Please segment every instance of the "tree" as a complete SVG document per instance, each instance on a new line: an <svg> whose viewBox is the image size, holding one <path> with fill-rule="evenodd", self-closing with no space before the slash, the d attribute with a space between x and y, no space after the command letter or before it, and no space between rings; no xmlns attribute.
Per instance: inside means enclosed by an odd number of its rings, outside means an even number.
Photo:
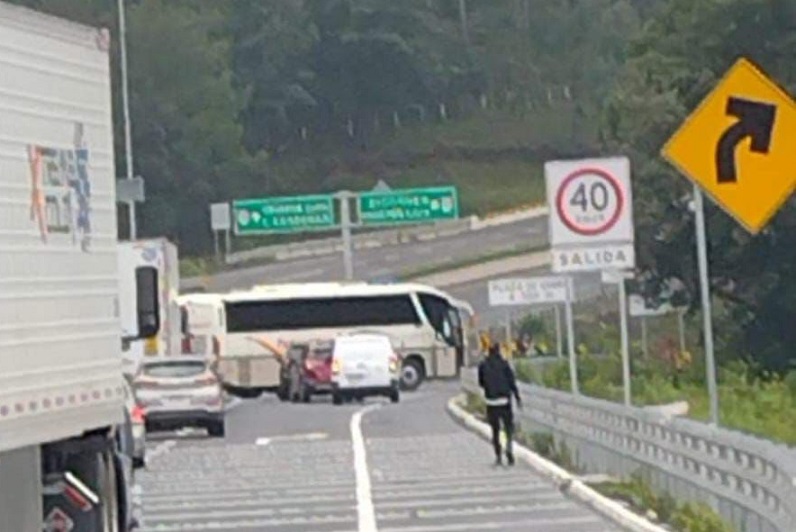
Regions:
<svg viewBox="0 0 796 532"><path fill-rule="evenodd" d="M668 137L739 56L748 56L786 86L796 83L796 67L788 58L796 39L793 3L786 0L706 0L701 2L670 0L635 42L622 75L605 110L603 134L608 150L630 153L635 169L636 215L642 264L661 278L676 277L684 280L694 295L698 292L694 254L693 219L688 209L690 185L660 158L658 151ZM793 297L793 271L796 261L796 212L791 201L765 233L753 239L717 208L709 204L707 214L712 283L715 294L732 307L731 317L718 330L719 335L739 339L739 343L726 346L739 356L751 356L769 368L786 369L793 357L789 350L796 338L792 324L796 316L796 301Z"/></svg>

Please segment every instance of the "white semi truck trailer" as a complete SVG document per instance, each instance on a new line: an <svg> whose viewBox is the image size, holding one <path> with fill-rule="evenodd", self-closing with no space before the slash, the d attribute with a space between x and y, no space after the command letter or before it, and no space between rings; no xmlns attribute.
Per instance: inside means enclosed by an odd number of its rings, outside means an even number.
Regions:
<svg viewBox="0 0 796 532"><path fill-rule="evenodd" d="M40 532L44 530L107 531L126 530L130 522L124 447L125 407L121 365L122 335L119 317L114 153L108 33L0 2L0 532ZM137 331L129 336L151 337L159 331L158 301L150 289L156 281L142 274L139 284Z"/></svg>

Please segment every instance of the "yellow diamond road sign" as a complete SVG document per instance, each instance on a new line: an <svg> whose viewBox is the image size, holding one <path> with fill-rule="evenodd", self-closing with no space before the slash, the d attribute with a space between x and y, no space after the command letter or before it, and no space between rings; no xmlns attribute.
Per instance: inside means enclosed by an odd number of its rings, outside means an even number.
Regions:
<svg viewBox="0 0 796 532"><path fill-rule="evenodd" d="M696 183L719 205L752 233L759 232L796 187L796 102L748 60L740 59L665 145L661 153L685 175Z"/></svg>

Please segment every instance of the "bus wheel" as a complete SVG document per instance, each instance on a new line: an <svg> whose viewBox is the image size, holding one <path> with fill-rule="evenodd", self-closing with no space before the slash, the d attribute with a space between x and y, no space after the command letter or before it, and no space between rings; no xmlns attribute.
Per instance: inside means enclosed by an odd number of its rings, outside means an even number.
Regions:
<svg viewBox="0 0 796 532"><path fill-rule="evenodd" d="M408 358L403 363L401 371L401 386L403 390L410 391L416 390L420 385L424 379L424 369L422 363L418 360L414 358Z"/></svg>

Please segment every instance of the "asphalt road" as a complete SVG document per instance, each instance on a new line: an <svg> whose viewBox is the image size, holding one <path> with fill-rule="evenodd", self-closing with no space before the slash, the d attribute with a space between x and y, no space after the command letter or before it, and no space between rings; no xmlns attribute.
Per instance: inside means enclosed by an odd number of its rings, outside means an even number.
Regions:
<svg viewBox="0 0 796 532"><path fill-rule="evenodd" d="M442 263L454 263L481 256L547 243L547 218L537 218L428 241L370 249L356 250L354 254L354 270L356 279L371 280L398 275L399 273ZM341 280L344 276L342 254L280 262L254 267L236 269L211 276L206 289L211 292L223 292L235 289L247 289L257 284Z"/></svg>
<svg viewBox="0 0 796 532"><path fill-rule="evenodd" d="M330 531L431 532L476 531L601 532L618 528L567 498L525 466L494 468L490 446L454 423L443 410L446 400L456 392L456 383L429 383L414 394L405 394L397 406L376 399L337 407L322 398L309 405L282 404L270 397L243 402L228 413L226 439L210 439L198 434L155 436L149 443L149 468L138 475L143 531Z"/></svg>

